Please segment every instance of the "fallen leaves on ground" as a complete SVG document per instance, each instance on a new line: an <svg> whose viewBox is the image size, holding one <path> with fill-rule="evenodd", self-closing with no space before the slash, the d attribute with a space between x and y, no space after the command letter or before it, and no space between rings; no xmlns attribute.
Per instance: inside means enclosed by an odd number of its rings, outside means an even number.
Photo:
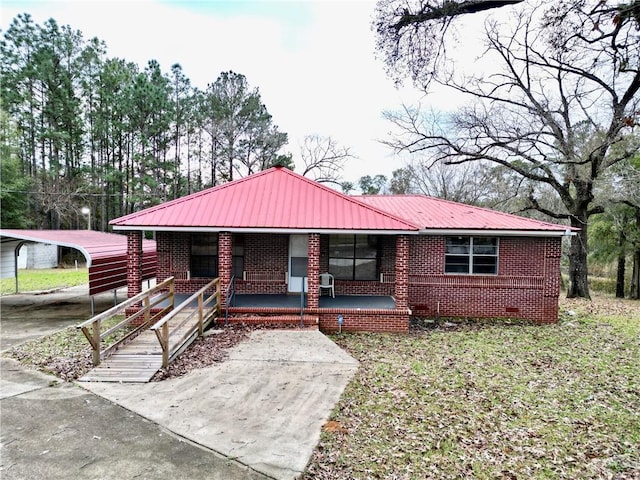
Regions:
<svg viewBox="0 0 640 480"><path fill-rule="evenodd" d="M34 340L13 348L2 354L8 357L13 358L25 365L44 372L53 374L66 381L74 381L81 377L93 367L91 349L84 335L74 327L69 327L59 332ZM297 328L297 325L278 325L266 323L258 325L246 325L240 323L218 328L218 330L206 332L205 336L197 339L171 363L168 369L161 369L151 380L158 381L168 378L184 375L195 369L207 367L223 361L227 358L228 350L249 337L250 333L255 330L279 328ZM115 336L112 341L118 340Z"/></svg>
<svg viewBox="0 0 640 480"><path fill-rule="evenodd" d="M167 369L162 369L155 374L151 381L158 381L172 377L181 376L195 369L207 367L217 363L221 362L227 358L228 350L247 338L251 334L251 329L243 325L239 325L218 330L197 339L181 354L171 363Z"/></svg>
<svg viewBox="0 0 640 480"><path fill-rule="evenodd" d="M323 480L350 479L424 479L476 478L595 479L639 480L640 474L640 311L638 302L600 299L594 302L575 300L561 303L560 323L542 326L513 322L458 322L454 328L436 322L406 335L356 334L331 337L361 363L330 419L341 429L324 429L304 478Z"/></svg>

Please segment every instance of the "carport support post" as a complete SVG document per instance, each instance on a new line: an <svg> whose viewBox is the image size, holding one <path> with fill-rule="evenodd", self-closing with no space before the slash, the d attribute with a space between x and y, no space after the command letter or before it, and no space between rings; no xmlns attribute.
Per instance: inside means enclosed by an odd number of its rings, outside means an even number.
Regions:
<svg viewBox="0 0 640 480"><path fill-rule="evenodd" d="M142 244L142 232L140 231L127 232L127 279L128 297L130 298L142 292L142 259L143 255Z"/></svg>
<svg viewBox="0 0 640 480"><path fill-rule="evenodd" d="M320 235L316 233L309 233L308 238L308 286L307 307L310 309L315 309L319 308L319 285L320 263Z"/></svg>
<svg viewBox="0 0 640 480"><path fill-rule="evenodd" d="M396 240L395 283L395 289L396 309L400 310L404 310L408 309L409 305L408 299L409 295L408 289L409 285L409 237L406 235L397 235Z"/></svg>

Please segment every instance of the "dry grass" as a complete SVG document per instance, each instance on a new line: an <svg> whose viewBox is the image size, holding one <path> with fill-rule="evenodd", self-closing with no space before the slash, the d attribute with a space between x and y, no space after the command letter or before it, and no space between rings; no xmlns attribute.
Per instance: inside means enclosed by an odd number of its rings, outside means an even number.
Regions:
<svg viewBox="0 0 640 480"><path fill-rule="evenodd" d="M304 477L311 479L449 479L453 478L616 479L640 479L640 310L638 302L597 298L593 302L562 300L562 315L558 325L542 326L519 324L465 323L453 328L436 328L404 336L371 334L335 336L336 341L362 363L338 404Z"/></svg>

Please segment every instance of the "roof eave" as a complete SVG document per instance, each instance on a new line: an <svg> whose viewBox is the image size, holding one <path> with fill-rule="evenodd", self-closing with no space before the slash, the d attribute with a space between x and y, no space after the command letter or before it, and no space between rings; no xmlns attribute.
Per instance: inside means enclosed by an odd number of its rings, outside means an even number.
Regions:
<svg viewBox="0 0 640 480"><path fill-rule="evenodd" d="M184 227L162 226L138 226L114 225L112 229L120 231L144 231L167 232L208 233L230 232L233 233L253 233L276 234L301 234L308 233L331 234L346 234L394 235L403 234L416 235L420 233L418 229L413 230L393 229L347 229L325 228L271 228L249 227Z"/></svg>
<svg viewBox="0 0 640 480"><path fill-rule="evenodd" d="M474 235L497 236L513 236L536 237L554 237L573 236L577 233L568 228L564 230L539 230L509 229L492 229L488 228L482 229L477 229L441 228L439 229L421 229L419 233L422 235Z"/></svg>

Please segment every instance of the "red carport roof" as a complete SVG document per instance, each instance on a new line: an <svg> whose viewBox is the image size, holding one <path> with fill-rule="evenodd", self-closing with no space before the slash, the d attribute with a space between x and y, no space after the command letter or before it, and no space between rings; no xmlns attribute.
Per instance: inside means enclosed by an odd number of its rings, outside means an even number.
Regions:
<svg viewBox="0 0 640 480"><path fill-rule="evenodd" d="M180 230L279 231L372 231L381 232L418 231L419 227L397 215L387 212L331 189L282 167L275 167L250 176L155 206L111 221L115 230Z"/></svg>
<svg viewBox="0 0 640 480"><path fill-rule="evenodd" d="M524 217L422 195L377 195L357 197L363 202L405 218L413 223L420 225L421 230L450 230L461 231L482 230L530 232L544 232L562 234L575 229L562 225L550 223Z"/></svg>
<svg viewBox="0 0 640 480"><path fill-rule="evenodd" d="M0 238L3 243L17 240L25 242L43 243L72 248L80 251L85 257L89 271L89 294L93 295L104 291L108 291L126 285L127 261L127 239L125 235L86 230L40 230L0 229ZM143 240L143 279L155 277L156 263L156 242L152 240Z"/></svg>

